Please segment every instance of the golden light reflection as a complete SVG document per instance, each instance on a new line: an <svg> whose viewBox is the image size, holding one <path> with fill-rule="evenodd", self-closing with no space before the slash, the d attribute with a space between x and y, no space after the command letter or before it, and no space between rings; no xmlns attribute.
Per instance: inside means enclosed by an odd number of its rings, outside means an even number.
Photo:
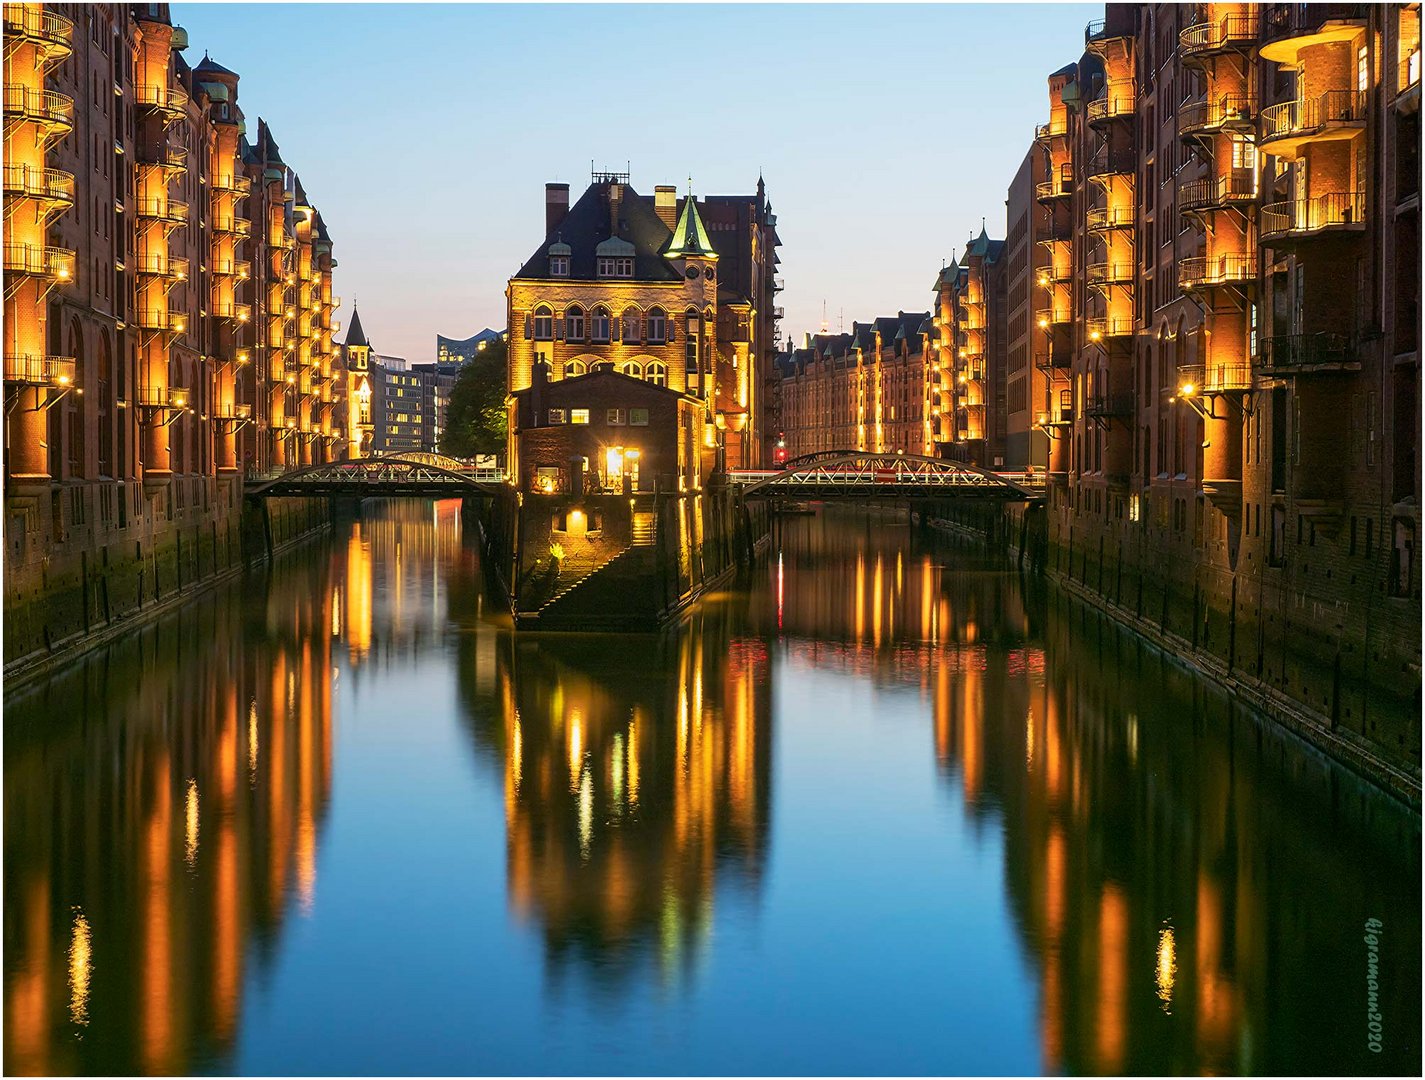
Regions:
<svg viewBox="0 0 1425 1080"><path fill-rule="evenodd" d="M187 786L185 802L185 860L191 870L195 867L199 843L199 794L196 779L190 778Z"/></svg>
<svg viewBox="0 0 1425 1080"><path fill-rule="evenodd" d="M92 956L91 928L83 912L76 912L69 950L70 1019L75 1025L86 1026L89 1021L88 1007L89 1003Z"/></svg>
<svg viewBox="0 0 1425 1080"><path fill-rule="evenodd" d="M256 785L259 749L259 743L257 709L257 703L254 698L250 703L248 714L248 731L247 735L248 747L248 765L250 786Z"/></svg>
<svg viewBox="0 0 1425 1080"><path fill-rule="evenodd" d="M1166 927L1160 931L1156 957L1156 975L1157 993L1164 1012L1171 1014L1172 997L1177 970L1175 937L1173 927Z"/></svg>
<svg viewBox="0 0 1425 1080"><path fill-rule="evenodd" d="M1125 1023L1127 983L1126 953L1127 947L1127 904L1121 891L1116 885L1106 884L1100 903L1099 967L1100 975L1096 1040L1100 1071L1106 1074L1121 1073L1125 1038Z"/></svg>

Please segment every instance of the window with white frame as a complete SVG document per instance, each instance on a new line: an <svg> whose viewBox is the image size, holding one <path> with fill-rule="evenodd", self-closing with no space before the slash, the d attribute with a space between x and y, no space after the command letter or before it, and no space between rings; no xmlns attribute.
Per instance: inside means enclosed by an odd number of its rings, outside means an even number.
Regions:
<svg viewBox="0 0 1425 1080"><path fill-rule="evenodd" d="M553 341L553 313L549 308L541 306L534 312L534 339L542 341Z"/></svg>
<svg viewBox="0 0 1425 1080"><path fill-rule="evenodd" d="M632 257L614 257L600 256L597 260L597 275L601 278L629 278L633 276L634 261Z"/></svg>
<svg viewBox="0 0 1425 1080"><path fill-rule="evenodd" d="M611 321L609 312L604 306L594 308L591 321L592 339L596 343L609 343L611 334Z"/></svg>
<svg viewBox="0 0 1425 1080"><path fill-rule="evenodd" d="M649 420L649 410L645 408L633 408L628 411L628 422L630 426L648 426Z"/></svg>
<svg viewBox="0 0 1425 1080"><path fill-rule="evenodd" d="M635 378L640 378L643 374L642 366L637 361L627 361L621 365L619 369L622 374Z"/></svg>
<svg viewBox="0 0 1425 1080"><path fill-rule="evenodd" d="M665 342L667 330L665 312L660 308L655 307L648 312L647 329L647 341L651 344L661 344Z"/></svg>
<svg viewBox="0 0 1425 1080"><path fill-rule="evenodd" d="M585 315L582 308L576 305L567 309L565 316L565 339L569 341L582 342L585 338Z"/></svg>
<svg viewBox="0 0 1425 1080"><path fill-rule="evenodd" d="M626 414L624 409L618 408L609 408L606 413L606 421L608 425L615 426L623 426L626 422Z"/></svg>
<svg viewBox="0 0 1425 1080"><path fill-rule="evenodd" d="M564 424L566 421L566 411L562 408L551 408L548 413L549 417L549 422L551 425L558 424Z"/></svg>
<svg viewBox="0 0 1425 1080"><path fill-rule="evenodd" d="M666 365L660 362L652 362L647 365L643 376L650 382L658 386L667 386L667 369Z"/></svg>
<svg viewBox="0 0 1425 1080"><path fill-rule="evenodd" d="M587 425L590 421L590 410L586 408L570 410L569 423L577 425Z"/></svg>
<svg viewBox="0 0 1425 1080"><path fill-rule="evenodd" d="M570 258L566 255L556 255L550 257L550 274L554 277L568 277L570 273Z"/></svg>
<svg viewBox="0 0 1425 1080"><path fill-rule="evenodd" d="M637 308L630 308L622 314L621 338L626 343L640 343L642 339L642 314Z"/></svg>
<svg viewBox="0 0 1425 1080"><path fill-rule="evenodd" d="M578 360L571 360L565 362L563 366L563 376L566 378L576 377L586 373L587 367L584 361Z"/></svg>

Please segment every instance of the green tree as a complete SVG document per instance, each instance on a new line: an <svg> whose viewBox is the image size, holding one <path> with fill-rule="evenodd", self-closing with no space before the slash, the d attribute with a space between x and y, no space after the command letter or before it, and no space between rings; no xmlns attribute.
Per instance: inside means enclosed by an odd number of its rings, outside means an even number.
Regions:
<svg viewBox="0 0 1425 1080"><path fill-rule="evenodd" d="M455 457L467 458L478 455L503 453L506 447L507 428L506 395L506 342L493 341L462 368L451 391L447 408L446 425L440 439L440 452Z"/></svg>

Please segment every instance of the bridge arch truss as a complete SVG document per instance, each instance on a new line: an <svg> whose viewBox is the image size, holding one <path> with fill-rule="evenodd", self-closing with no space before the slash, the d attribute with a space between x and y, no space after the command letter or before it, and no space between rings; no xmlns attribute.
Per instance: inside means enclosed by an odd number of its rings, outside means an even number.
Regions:
<svg viewBox="0 0 1425 1080"><path fill-rule="evenodd" d="M498 470L477 470L465 462L430 453L410 453L330 462L303 467L247 486L246 494L251 497L314 496L345 495L363 497L409 496L424 497L457 497L474 494L496 494L505 484Z"/></svg>
<svg viewBox="0 0 1425 1080"><path fill-rule="evenodd" d="M882 497L960 497L1033 502L1043 498L1042 478L1025 472L996 472L965 462L914 455L845 451L825 451L794 458L780 472L738 472L730 476L746 498L779 496L823 498L831 496L850 498Z"/></svg>

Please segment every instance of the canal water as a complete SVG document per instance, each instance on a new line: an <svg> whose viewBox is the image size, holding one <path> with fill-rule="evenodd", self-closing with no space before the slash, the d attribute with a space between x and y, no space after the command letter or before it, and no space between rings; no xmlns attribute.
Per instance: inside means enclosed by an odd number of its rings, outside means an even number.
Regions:
<svg viewBox="0 0 1425 1080"><path fill-rule="evenodd" d="M780 518L771 551L743 584L707 598L680 630L660 636L513 636L482 597L483 573L455 503L368 503L362 519L6 701L4 757L4 1063L7 1073L1419 1073L1421 993L1420 818L1082 609L1024 587L1015 572L883 511Z"/></svg>

